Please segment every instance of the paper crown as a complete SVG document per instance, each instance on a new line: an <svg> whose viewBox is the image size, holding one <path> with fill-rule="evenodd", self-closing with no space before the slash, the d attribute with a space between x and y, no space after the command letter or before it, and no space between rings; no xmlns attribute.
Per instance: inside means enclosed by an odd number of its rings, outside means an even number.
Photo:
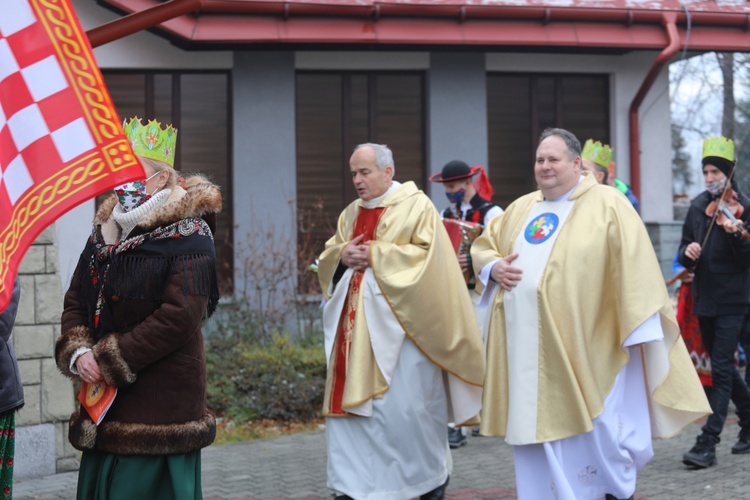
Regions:
<svg viewBox="0 0 750 500"><path fill-rule="evenodd" d="M710 136L703 141L702 159L710 156L723 158L731 162L735 161L735 148L733 140L720 136Z"/></svg>
<svg viewBox="0 0 750 500"><path fill-rule="evenodd" d="M585 143L581 153L581 157L589 160L605 168L609 168L612 162L613 152L612 148L609 145L603 144L599 141L594 142L593 139L588 139Z"/></svg>
<svg viewBox="0 0 750 500"><path fill-rule="evenodd" d="M163 129L160 122L153 120L149 121L145 126L141 123L141 118L135 117L124 120L123 127L126 136L136 156L154 159L167 163L169 166L174 167L176 141L177 131L173 126L168 124Z"/></svg>

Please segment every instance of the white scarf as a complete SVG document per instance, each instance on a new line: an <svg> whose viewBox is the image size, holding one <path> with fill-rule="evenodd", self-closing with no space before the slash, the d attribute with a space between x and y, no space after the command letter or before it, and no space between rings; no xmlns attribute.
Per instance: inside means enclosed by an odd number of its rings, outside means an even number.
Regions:
<svg viewBox="0 0 750 500"><path fill-rule="evenodd" d="M164 205L171 193L171 189L164 189L152 195L150 199L141 205L131 209L126 212L119 203L115 205L112 215L115 220L122 229L120 237L120 241L124 241L141 220L148 214Z"/></svg>

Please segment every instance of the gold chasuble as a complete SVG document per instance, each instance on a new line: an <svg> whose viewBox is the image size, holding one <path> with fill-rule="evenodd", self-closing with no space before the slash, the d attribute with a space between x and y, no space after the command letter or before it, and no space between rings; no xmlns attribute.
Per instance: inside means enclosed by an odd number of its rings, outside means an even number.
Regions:
<svg viewBox="0 0 750 500"><path fill-rule="evenodd" d="M440 218L430 199L411 182L406 182L386 196L377 207L367 209L359 199L350 204L339 217L336 234L328 241L320 259L318 275L325 298L330 301L335 286L334 275L340 263L340 254L351 239L363 233L370 246L370 268L379 289L406 335L431 362L471 386L481 387L484 379L484 359L481 335L454 251ZM347 410L384 394L388 389L388 378L380 371L373 349L365 314L362 271L355 271L352 275L329 361L324 404L324 416L350 416ZM473 420L458 424L472 424Z"/></svg>
<svg viewBox="0 0 750 500"><path fill-rule="evenodd" d="M679 331L662 273L643 222L625 197L609 186L599 185L593 175L586 175L568 199L573 205L565 222L560 228L537 287L538 327L535 331L507 331L504 304L504 290L499 288L492 305L487 346L487 371L483 396L482 435L504 435L510 444L528 444L554 441L592 431L592 420L602 413L605 399L612 389L617 375L629 360L628 348L622 347L629 334L658 312L665 340L640 344L644 364L653 438L670 437L711 411ZM521 410L531 412L528 422L537 422L533 440L508 435L509 395L507 349L509 336L538 336L538 386L534 408ZM513 253L515 244L534 206L543 201L541 191L518 198L501 216L492 220L470 249L476 273L490 262ZM478 293L484 287L478 282Z"/></svg>

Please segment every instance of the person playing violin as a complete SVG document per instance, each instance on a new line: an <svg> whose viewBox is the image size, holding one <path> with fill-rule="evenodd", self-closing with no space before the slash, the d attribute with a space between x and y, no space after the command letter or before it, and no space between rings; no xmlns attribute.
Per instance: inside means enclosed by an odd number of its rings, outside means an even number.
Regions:
<svg viewBox="0 0 750 500"><path fill-rule="evenodd" d="M679 256L680 264L693 271L694 314L698 317L703 342L710 356L713 387L709 400L713 413L708 419L691 450L683 456L683 463L693 468L704 468L717 464L715 448L726 419L730 398L736 406L741 429L737 443L732 448L732 454L750 454L750 396L746 385L735 365L734 357L745 319L750 309L750 239L742 237L744 225L750 218L750 198L739 192L731 174L735 163L733 140L722 137L708 137L703 144L702 163L706 189L691 202L683 227ZM728 209L722 208L725 203L729 205Z"/></svg>

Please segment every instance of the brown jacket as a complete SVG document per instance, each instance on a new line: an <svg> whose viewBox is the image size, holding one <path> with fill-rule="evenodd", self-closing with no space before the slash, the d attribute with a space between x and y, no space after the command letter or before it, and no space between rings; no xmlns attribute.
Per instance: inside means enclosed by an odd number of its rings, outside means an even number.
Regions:
<svg viewBox="0 0 750 500"><path fill-rule="evenodd" d="M56 343L56 361L61 372L71 378L79 378L69 370L71 358L79 347L91 347L106 383L118 387L118 395L98 428L85 411L79 408L70 418L69 439L78 450L97 450L111 453L159 455L191 452L209 445L215 437L215 417L206 407L206 372L201 324L206 315L209 295L186 292L184 271L196 262L171 269L162 286L161 298L132 298L105 293L104 297L113 331L95 332L78 291L81 279L89 279L86 264L90 255L88 244L64 300L61 336ZM166 203L139 223L130 236L145 233L187 218L212 216L221 210L221 196L217 187L201 177L189 179L186 189L174 187ZM97 238L108 243L115 242L120 230L110 215L117 201L113 195L100 208L95 219ZM211 259L212 269L215 278L215 264Z"/></svg>

